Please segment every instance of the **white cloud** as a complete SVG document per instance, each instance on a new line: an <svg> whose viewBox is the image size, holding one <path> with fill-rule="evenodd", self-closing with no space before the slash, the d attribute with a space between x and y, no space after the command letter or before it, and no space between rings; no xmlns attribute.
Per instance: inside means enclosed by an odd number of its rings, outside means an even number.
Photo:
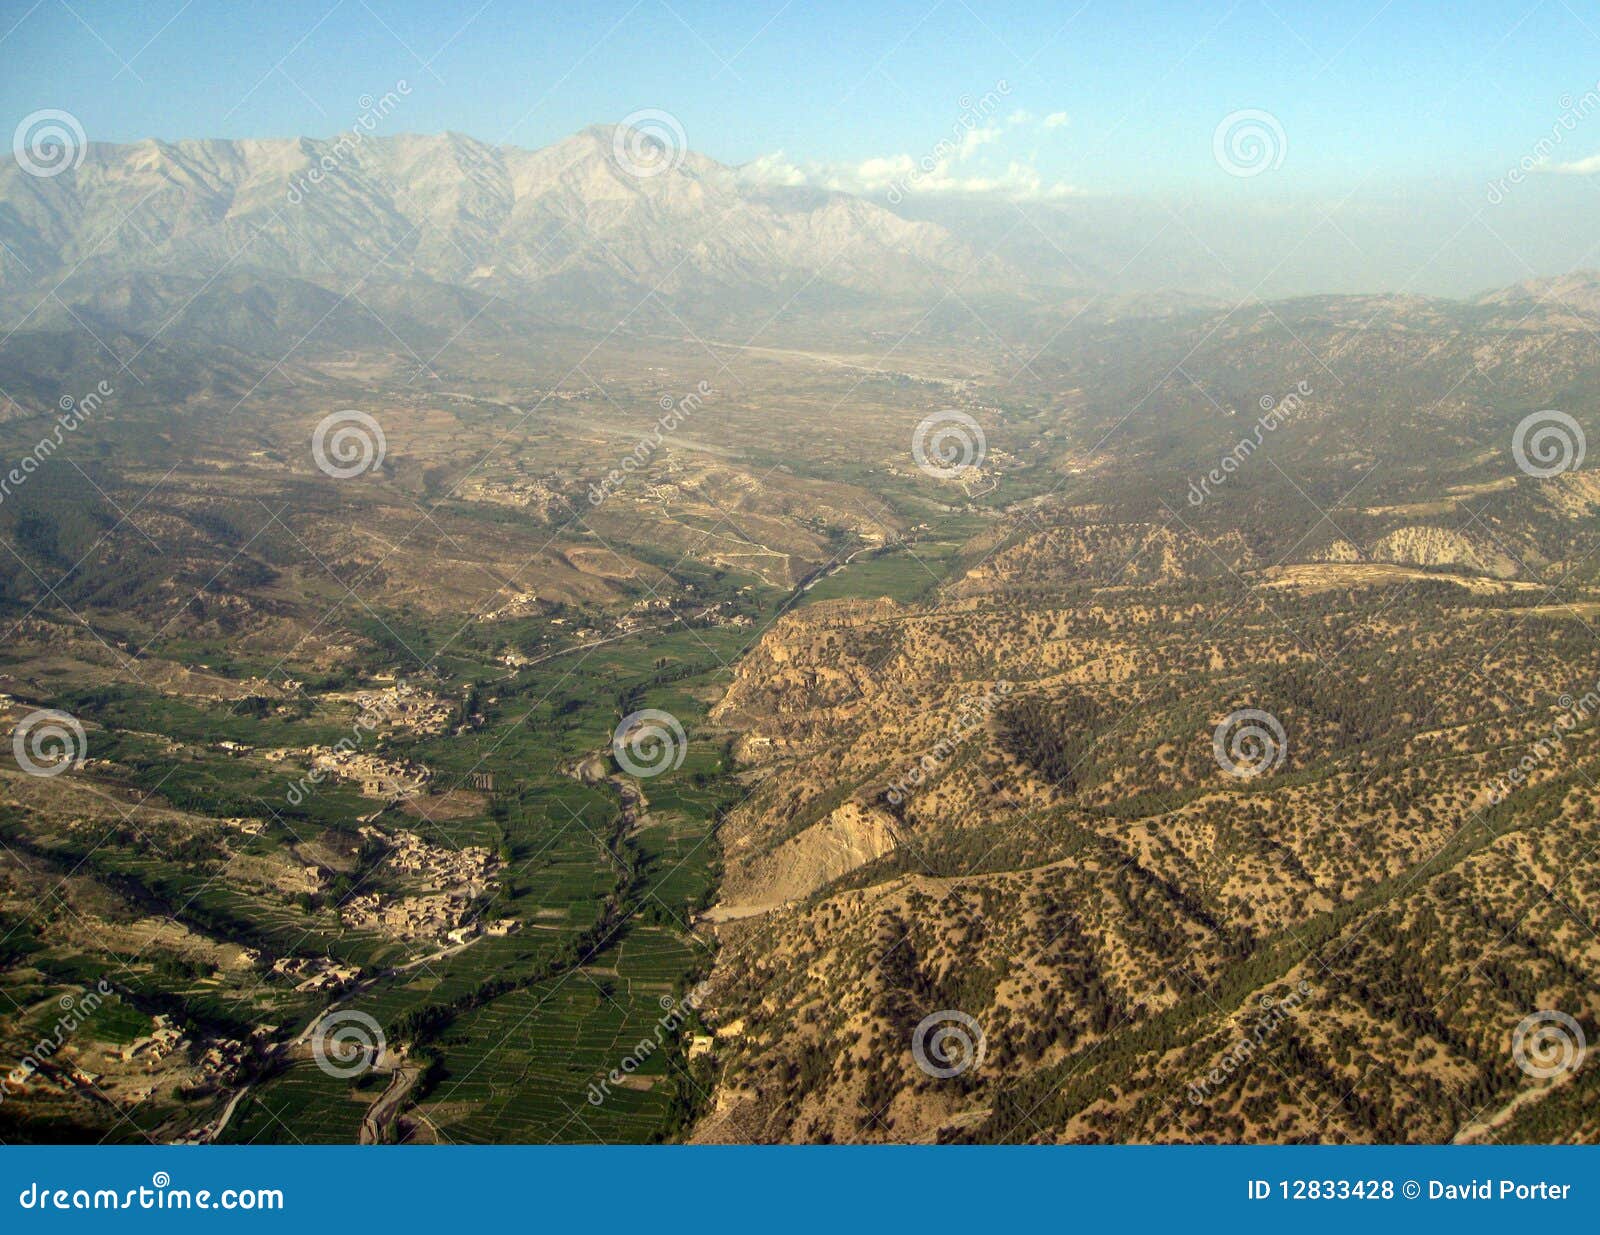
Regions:
<svg viewBox="0 0 1600 1235"><path fill-rule="evenodd" d="M1600 173L1600 155L1595 155L1573 162L1543 165L1538 169L1556 174L1585 175Z"/></svg>
<svg viewBox="0 0 1600 1235"><path fill-rule="evenodd" d="M960 151L945 159L916 159L907 154L871 158L855 163L793 163L780 151L757 158L736 170L740 179L748 183L789 187L804 186L875 197L887 195L893 201L914 194L938 194L989 195L1012 200L1050 200L1079 195L1080 191L1062 183L1047 183L1033 164L1013 158L1002 172L959 174L954 167L964 157ZM987 144L991 137L973 144Z"/></svg>
<svg viewBox="0 0 1600 1235"><path fill-rule="evenodd" d="M973 176L963 177L943 175L930 176L911 186L911 191L951 194L993 195L1014 200L1049 200L1079 195L1080 191L1061 183L1046 185L1036 167L1013 159L1003 172L989 176Z"/></svg>
<svg viewBox="0 0 1600 1235"><path fill-rule="evenodd" d="M738 169L739 177L754 183L792 187L804 185L808 182L805 173L788 160L781 150L759 156Z"/></svg>
<svg viewBox="0 0 1600 1235"><path fill-rule="evenodd" d="M954 157L959 161L967 158L980 147L998 140L1001 134L999 129L992 127L976 127L966 131L961 140Z"/></svg>
<svg viewBox="0 0 1600 1235"><path fill-rule="evenodd" d="M1079 195L1080 191L1062 183L1046 183L1030 156L985 152L983 148L1010 140L1012 130L1037 123L1055 129L1067 123L1066 112L1055 112L1041 121L1028 109L1016 109L1001 122L986 125L962 124L919 157L904 153L865 159L859 162L792 162L780 151L762 156L736 170L740 179L748 183L793 187L804 186L888 199L892 205L912 194L952 194L989 195L1015 200L1047 200Z"/></svg>

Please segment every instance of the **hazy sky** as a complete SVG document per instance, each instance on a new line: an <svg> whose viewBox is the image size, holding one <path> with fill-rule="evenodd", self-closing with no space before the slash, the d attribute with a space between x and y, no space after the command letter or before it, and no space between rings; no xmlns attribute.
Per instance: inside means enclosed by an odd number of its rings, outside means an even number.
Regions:
<svg viewBox="0 0 1600 1235"><path fill-rule="evenodd" d="M403 78L411 91L379 131L462 131L485 140L535 146L648 108L669 112L694 149L775 179L881 192L913 168L935 165L915 190L1036 200L1167 194L1256 212L1277 202L1341 204L1444 197L1463 221L1491 202L1494 185L1525 160L1541 169L1504 188L1518 208L1499 215L1521 265L1540 272L1580 255L1539 232L1543 207L1568 220L1600 202L1600 11L1590 0L1418 4L1377 0L1307 3L938 2L599 2L284 0L246 4L198 0L0 0L0 120L8 129L41 108L70 111L93 141L152 137L330 135L356 122L364 96L380 96ZM1434 219L1415 238L1425 248Z"/></svg>
<svg viewBox="0 0 1600 1235"><path fill-rule="evenodd" d="M814 4L768 0L534 4L487 0L384 3L379 0L287 0L246 4L196 0L5 0L0 6L0 108L9 122L43 107L71 110L93 139L328 134L354 121L360 99L406 78L414 89L394 125L417 131L460 130L485 139L537 145L642 108L663 108L679 118L694 148L733 163L781 150L796 163L840 163L926 152L960 120L962 96L977 100L1006 81L1006 114L1027 111L1039 121L1009 126L972 156L972 174L1002 172L1013 160L1035 165L1042 180L1105 193L1187 188L1214 180L1213 125L1240 108L1272 112L1287 138L1282 179L1303 188L1348 190L1367 177L1485 176L1505 171L1600 77L1600 10L1586 0L1503 3L1126 3L854 2ZM1565 135L1572 161L1600 154L1600 115Z"/></svg>

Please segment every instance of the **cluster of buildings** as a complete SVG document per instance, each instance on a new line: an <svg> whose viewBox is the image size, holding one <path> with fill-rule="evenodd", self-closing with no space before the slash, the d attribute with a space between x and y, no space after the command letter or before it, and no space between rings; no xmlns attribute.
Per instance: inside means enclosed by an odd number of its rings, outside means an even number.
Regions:
<svg viewBox="0 0 1600 1235"><path fill-rule="evenodd" d="M272 973L294 982L296 991L336 991L356 980L360 974L360 966L335 961L328 957L289 957L278 958L272 965Z"/></svg>
<svg viewBox="0 0 1600 1235"><path fill-rule="evenodd" d="M389 832L369 824L360 829L361 836L382 842L391 850L386 862L390 870L418 877L433 888L463 887L469 895L476 896L488 889L496 862L489 850L481 846L465 846L458 849L430 843L412 831L404 830Z"/></svg>
<svg viewBox="0 0 1600 1235"><path fill-rule="evenodd" d="M693 614L689 620L716 625L743 627L753 625L753 619L746 613L730 612L733 608L732 602L725 600L715 602L706 606Z"/></svg>
<svg viewBox="0 0 1600 1235"><path fill-rule="evenodd" d="M96 1096L124 1104L143 1101L158 1090L193 1091L200 1088L235 1084L244 1073L248 1059L268 1042L278 1026L268 1025L257 1027L246 1042L222 1037L193 1043L164 1013L154 1017L151 1032L119 1047L98 1048L92 1057L93 1069L81 1063L61 1063L48 1071L58 1086L66 1091L76 1087L91 1090Z"/></svg>
<svg viewBox="0 0 1600 1235"><path fill-rule="evenodd" d="M382 689L357 691L352 698L365 716L376 720L380 724L405 729L417 734L428 735L444 733L450 725L454 712L453 704L428 691L406 682Z"/></svg>
<svg viewBox="0 0 1600 1235"><path fill-rule="evenodd" d="M378 931L395 938L407 941L424 938L436 938L445 943L458 943L470 936L458 935L465 926L472 907L472 899L459 893L437 893L394 897L375 892L359 894L348 899L340 908L341 920L348 927Z"/></svg>
<svg viewBox="0 0 1600 1235"><path fill-rule="evenodd" d="M480 479L469 482L463 495L469 499L527 510L532 508L541 518L548 518L556 506L563 502L561 495L544 480L519 478L508 480Z"/></svg>
<svg viewBox="0 0 1600 1235"><path fill-rule="evenodd" d="M116 1058L123 1064L142 1064L146 1070L155 1070L170 1056L183 1052L182 1063L186 1063L192 1041L164 1013L154 1016L151 1033L137 1038L121 1047ZM197 1061L206 1081L228 1081L238 1075L250 1051L248 1044L234 1039L220 1038L206 1040ZM86 1074L90 1085L104 1079L93 1074Z"/></svg>
<svg viewBox="0 0 1600 1235"><path fill-rule="evenodd" d="M531 590L507 589L505 593L506 599L495 608L481 615L478 621L487 622L510 618L525 617L538 612L538 594Z"/></svg>
<svg viewBox="0 0 1600 1235"><path fill-rule="evenodd" d="M364 796L390 798L408 798L420 794L431 778L431 772L423 766L407 760L391 760L372 753L349 748L319 746L308 748L304 753L308 756L314 771L328 773L358 784Z"/></svg>
<svg viewBox="0 0 1600 1235"><path fill-rule="evenodd" d="M187 1040L166 1014L158 1014L154 1019L151 1033L137 1038L122 1046L119 1053L120 1062L127 1063L142 1060L150 1065L160 1061L173 1051L188 1045Z"/></svg>
<svg viewBox="0 0 1600 1235"><path fill-rule="evenodd" d="M391 850L385 860L386 870L397 876L410 879L426 890L416 895L394 896L380 892L367 892L349 898L341 908L341 919L349 927L376 930L400 939L436 938L446 945L463 943L483 929L474 915L475 902L492 889L496 860L487 848L472 845L457 849L431 844L409 830L390 833L368 824L361 829L361 836L382 841ZM516 927L514 918L490 923L488 934L506 934Z"/></svg>

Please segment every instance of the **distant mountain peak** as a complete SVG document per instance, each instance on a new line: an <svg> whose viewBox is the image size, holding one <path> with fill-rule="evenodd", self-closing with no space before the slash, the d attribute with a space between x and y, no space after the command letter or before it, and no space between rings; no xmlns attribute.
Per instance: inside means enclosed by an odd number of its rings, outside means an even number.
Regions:
<svg viewBox="0 0 1600 1235"><path fill-rule="evenodd" d="M308 280L341 291L362 277L414 278L464 286L490 283L498 296L529 303L636 303L641 296L774 295L801 285L887 299L929 295L958 278L1015 277L980 257L938 223L909 221L873 202L836 193L782 194L742 182L735 171L681 144L681 129L595 124L540 150L493 144L459 133L240 140L145 140L125 145L93 144L77 170L43 181L10 164L0 174L0 265L0 290L16 291L76 268L81 282L153 272L208 280L220 270Z"/></svg>

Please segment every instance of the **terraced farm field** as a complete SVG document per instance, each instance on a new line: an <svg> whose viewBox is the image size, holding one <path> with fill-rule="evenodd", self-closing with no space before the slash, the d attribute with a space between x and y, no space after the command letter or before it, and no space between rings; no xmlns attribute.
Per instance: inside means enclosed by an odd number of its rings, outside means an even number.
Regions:
<svg viewBox="0 0 1600 1235"><path fill-rule="evenodd" d="M420 741L407 753L431 766L444 784L486 774L495 779L486 812L428 818L426 801L413 802L419 817L407 822L418 835L448 846L493 845L505 858L504 875L484 914L522 923L510 936L480 936L459 951L379 979L348 1003L389 1029L393 1042L413 1037L432 1063L407 1121L409 1134L426 1140L537 1141L609 1138L648 1139L667 1134L699 1101L678 1040L653 1055L635 1088L620 1089L599 1107L586 1101L590 1084L615 1067L663 1015L663 1003L681 999L710 955L689 924L713 887L718 854L712 827L727 796L722 735L706 721L706 700L747 637L722 629L623 639L479 685L483 721L472 734ZM645 800L624 810L618 779L582 765L608 747L620 700L663 708L682 720L688 738L680 767L640 783ZM297 1065L253 1088L225 1134L228 1140L275 1139L277 1123L301 1133L300 1117L330 1095L316 1070ZM351 1140L365 1103L346 1086L333 1087L352 1109L333 1102L306 1125L316 1137ZM427 1017L425 1032L404 1028Z"/></svg>

